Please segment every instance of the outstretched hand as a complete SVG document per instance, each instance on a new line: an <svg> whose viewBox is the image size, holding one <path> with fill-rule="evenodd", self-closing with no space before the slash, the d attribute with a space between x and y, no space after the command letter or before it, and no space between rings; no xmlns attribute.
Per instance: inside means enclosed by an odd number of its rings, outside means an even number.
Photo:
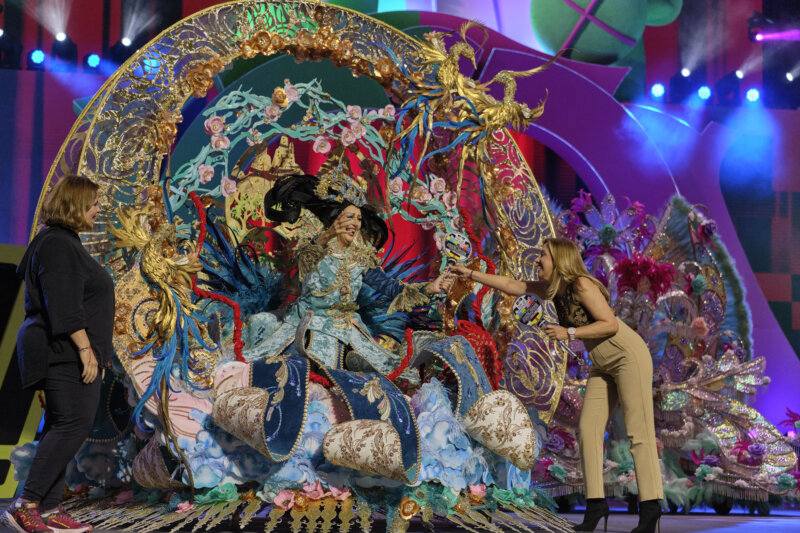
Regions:
<svg viewBox="0 0 800 533"><path fill-rule="evenodd" d="M426 287L426 293L431 294L435 294L448 291L454 282L455 281L455 277L448 269L431 282Z"/></svg>
<svg viewBox="0 0 800 533"><path fill-rule="evenodd" d="M553 324L548 324L543 328L548 337L553 340L568 340L569 338L568 333L566 328L562 326Z"/></svg>
<svg viewBox="0 0 800 533"><path fill-rule="evenodd" d="M453 273L459 277L464 278L471 278L471 274L473 270L462 264L457 263L451 264L448 268L449 272Z"/></svg>

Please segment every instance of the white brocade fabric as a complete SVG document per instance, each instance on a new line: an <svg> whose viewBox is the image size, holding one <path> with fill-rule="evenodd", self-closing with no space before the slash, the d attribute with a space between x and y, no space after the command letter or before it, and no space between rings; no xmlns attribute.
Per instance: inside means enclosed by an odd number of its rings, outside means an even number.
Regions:
<svg viewBox="0 0 800 533"><path fill-rule="evenodd" d="M373 420L353 420L338 424L329 430L323 441L323 452L326 459L332 464L378 475L404 483L409 483L403 466L400 439L394 427L389 423Z"/></svg>
<svg viewBox="0 0 800 533"><path fill-rule="evenodd" d="M218 394L214 404L212 417L217 424L231 434L266 456L271 457L264 438L264 414L269 404L269 393L259 388L247 387L229 390Z"/></svg>
<svg viewBox="0 0 800 533"><path fill-rule="evenodd" d="M505 390L498 390L480 397L461 421L470 436L498 455L506 458L520 470L528 470L533 466L535 459L535 435L534 428L526 409L517 397Z"/></svg>

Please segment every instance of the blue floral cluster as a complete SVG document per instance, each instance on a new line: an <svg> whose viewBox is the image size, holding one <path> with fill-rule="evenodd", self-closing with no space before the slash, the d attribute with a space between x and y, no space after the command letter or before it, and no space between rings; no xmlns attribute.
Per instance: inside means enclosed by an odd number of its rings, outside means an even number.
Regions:
<svg viewBox="0 0 800 533"><path fill-rule="evenodd" d="M465 490L468 486L483 483L487 485L494 483L489 462L496 462L496 457L483 448L472 444L462 425L453 414L451 403L444 388L439 381L434 379L423 385L411 399L411 403L417 417L417 422L420 434L422 463L419 481L436 481L455 490Z"/></svg>
<svg viewBox="0 0 800 533"><path fill-rule="evenodd" d="M299 443L291 457L283 463L275 464L245 443L237 439L214 424L209 414L193 409L190 416L204 426L194 440L182 437L177 440L192 470L195 488L210 488L226 483L242 484L252 479L265 484L276 493L285 488L296 488L319 480L316 469L323 460L321 448L324 436L331 427L328 406L310 395L306 423Z"/></svg>

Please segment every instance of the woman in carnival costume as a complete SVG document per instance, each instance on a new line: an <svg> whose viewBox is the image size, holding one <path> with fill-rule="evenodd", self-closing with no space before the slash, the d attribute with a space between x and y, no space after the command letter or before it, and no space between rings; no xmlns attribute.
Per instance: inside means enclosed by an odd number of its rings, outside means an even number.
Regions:
<svg viewBox="0 0 800 533"><path fill-rule="evenodd" d="M306 217L300 222L309 225L297 246L296 257L301 294L285 315L279 318L274 313L260 313L250 319L245 337L248 348L244 354L246 360L257 360L281 354L294 343L297 328L304 316L309 315L308 329L313 334L305 353L321 365L334 369L375 370L388 375L399 366L403 358L387 350L375 341L358 313L357 299L363 284L392 300L388 314L428 304L430 296L443 290L444 275L427 284L407 284L391 278L381 269L377 250L382 248L388 237L387 227L374 208L366 203L362 193L355 186L342 193L321 197L315 192L321 186L316 177L305 175L280 179L265 197L265 215L276 222L297 223L303 208L318 218L326 229L315 236L309 235L318 227ZM412 381L419 381L410 370L403 376Z"/></svg>
<svg viewBox="0 0 800 533"><path fill-rule="evenodd" d="M587 348L592 363L579 424L582 465L586 487L587 507L584 521L573 528L577 531L593 531L602 517L607 525L609 508L604 495L603 468L603 436L609 417L618 401L621 405L634 459L640 503L640 519L634 533L652 532L658 528L661 509L659 501L664 498L655 435L652 394L652 363L649 350L641 337L615 316L609 304L609 294L603 285L590 275L575 244L567 239L547 239L536 264L539 281L522 281L472 270L461 265L454 265L451 269L461 276L513 295L531 294L540 298L553 299L560 325L548 325L543 328L550 338L563 341L580 339Z"/></svg>
<svg viewBox="0 0 800 533"><path fill-rule="evenodd" d="M327 462L406 484L435 480L455 490L465 490L468 484L490 483L493 479L486 457L466 436L497 452L524 472L531 468L535 452L533 424L521 401L506 391L494 391L470 343L464 338L426 330L408 335L398 354L381 346L359 313L399 316L430 303L429 298L451 281L442 275L431 282L417 285L395 280L381 269L377 249L381 248L388 235L386 224L366 202L363 192L351 179L331 189L327 180L306 175L281 178L265 197L265 216L277 222L303 224L304 230L295 252L301 294L284 313L266 312L251 315L245 327L243 356L247 363L224 363L217 372L213 417L216 424L277 463L289 460L302 440L309 402L310 380L326 385L339 409L336 422L326 433L321 447ZM419 366L428 361L450 368L456 380L447 392L438 382L420 385ZM498 432L490 414L505 408L507 427ZM441 416L447 429L444 436L428 430L431 420ZM447 459L438 460L428 451L441 447ZM345 472L335 479L353 482Z"/></svg>

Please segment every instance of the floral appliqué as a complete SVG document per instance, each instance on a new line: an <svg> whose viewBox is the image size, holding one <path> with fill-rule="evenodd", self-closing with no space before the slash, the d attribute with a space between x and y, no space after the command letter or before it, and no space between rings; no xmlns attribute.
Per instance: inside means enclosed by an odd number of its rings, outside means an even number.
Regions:
<svg viewBox="0 0 800 533"><path fill-rule="evenodd" d="M388 420L391 410L389 402L385 392L382 388L378 377L374 377L374 378L366 382L360 390L352 390L366 397L371 404L378 402L377 409L382 421Z"/></svg>

